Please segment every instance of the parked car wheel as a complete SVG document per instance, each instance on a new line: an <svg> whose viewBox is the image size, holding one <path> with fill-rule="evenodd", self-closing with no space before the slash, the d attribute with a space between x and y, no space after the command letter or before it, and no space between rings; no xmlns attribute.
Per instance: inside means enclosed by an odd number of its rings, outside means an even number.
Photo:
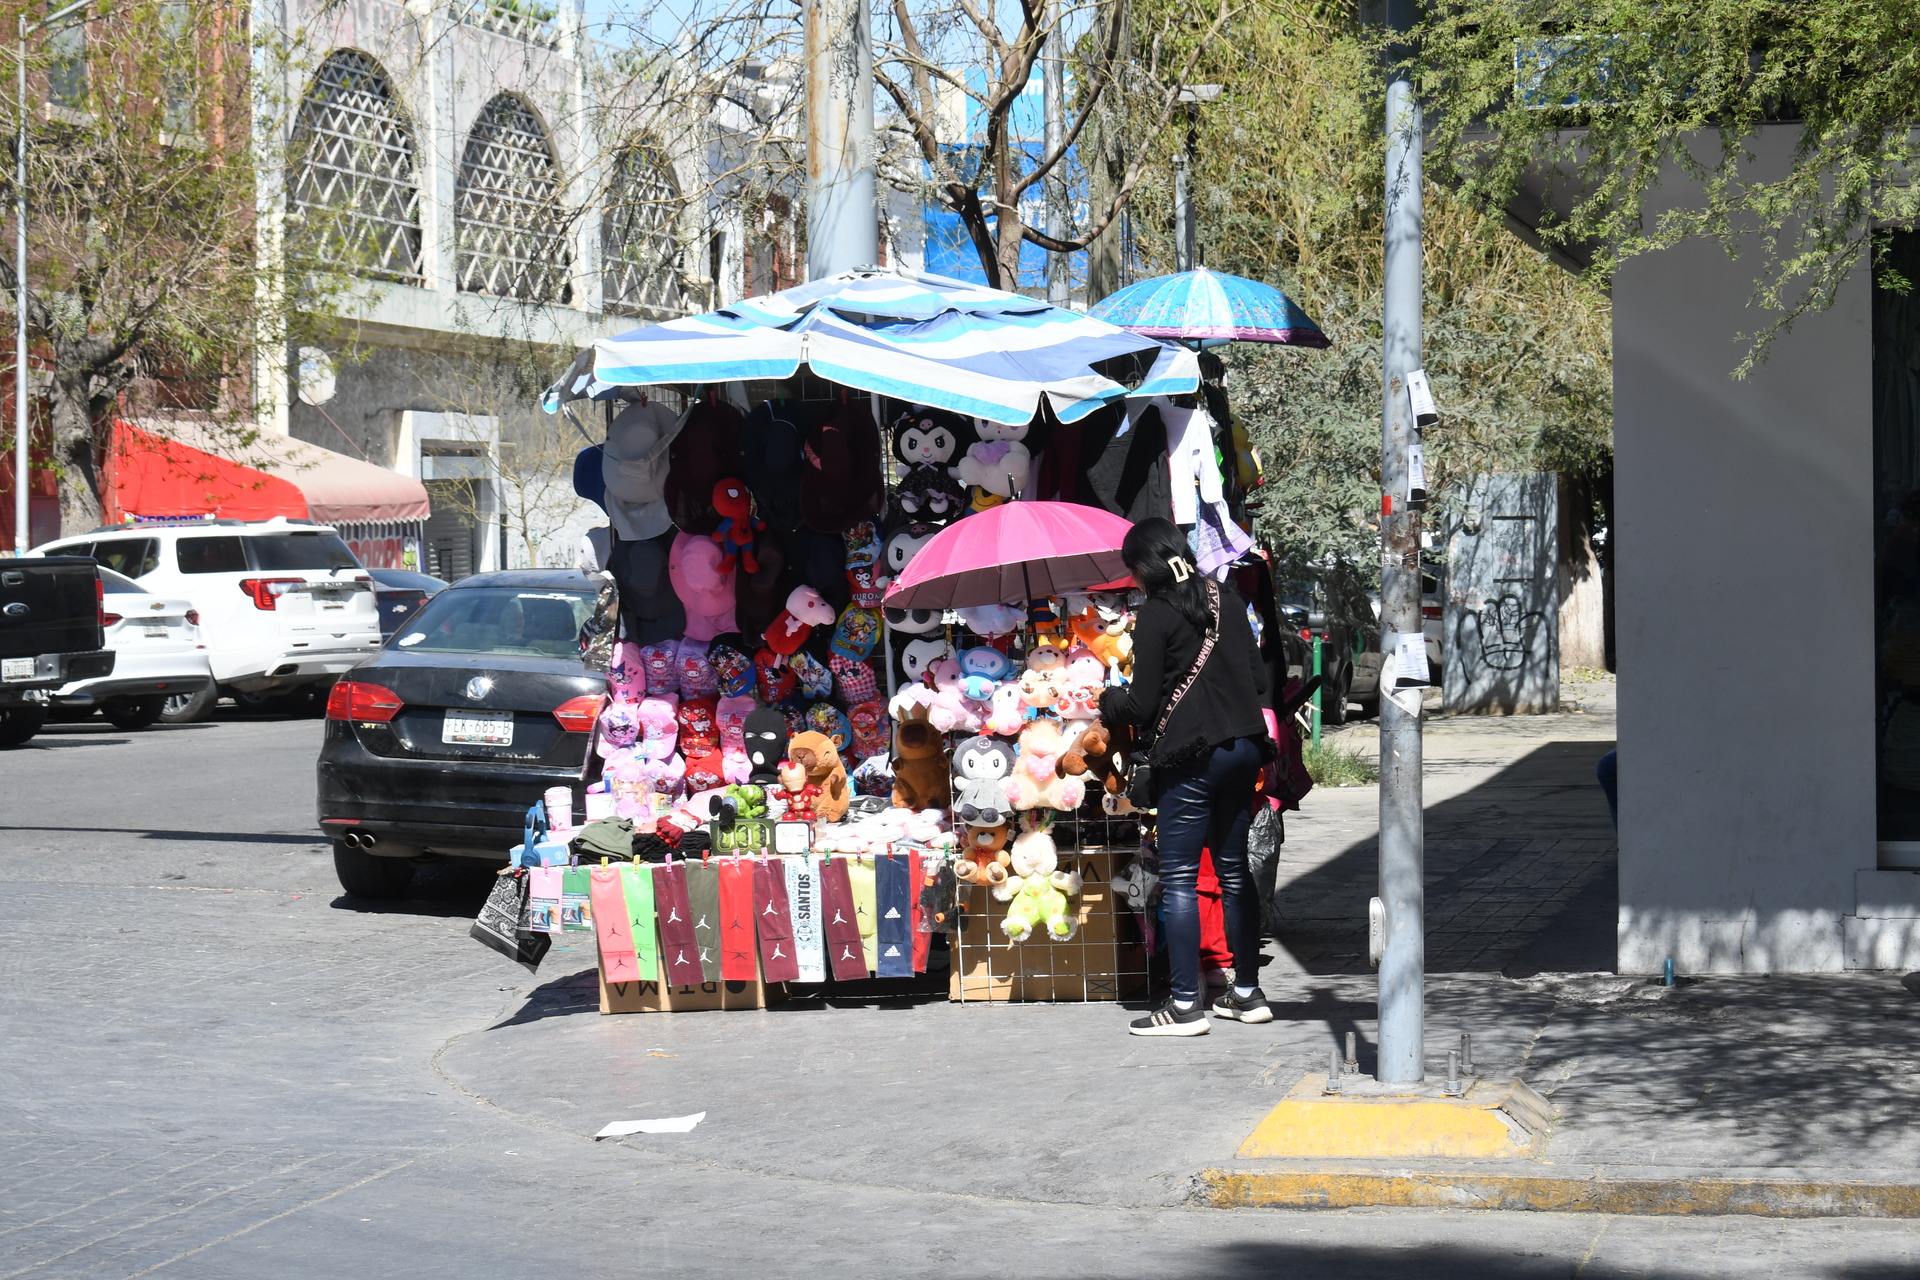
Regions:
<svg viewBox="0 0 1920 1280"><path fill-rule="evenodd" d="M0 708L0 747L12 747L22 745L40 731L47 719L47 709L37 704L18 704Z"/></svg>
<svg viewBox="0 0 1920 1280"><path fill-rule="evenodd" d="M161 701L161 707L158 717L159 722L167 724L181 724L198 722L205 719L214 708L218 695L214 687L209 685L193 692L167 695Z"/></svg>
<svg viewBox="0 0 1920 1280"><path fill-rule="evenodd" d="M413 874L413 865L405 859L375 856L363 850L351 848L339 841L334 841L333 852L336 874L340 884L348 895L373 900L386 900L403 897L410 886Z"/></svg>
<svg viewBox="0 0 1920 1280"><path fill-rule="evenodd" d="M166 700L164 694L138 697L117 697L109 699L102 706L103 715L117 727L126 730L139 730L150 726L160 719Z"/></svg>

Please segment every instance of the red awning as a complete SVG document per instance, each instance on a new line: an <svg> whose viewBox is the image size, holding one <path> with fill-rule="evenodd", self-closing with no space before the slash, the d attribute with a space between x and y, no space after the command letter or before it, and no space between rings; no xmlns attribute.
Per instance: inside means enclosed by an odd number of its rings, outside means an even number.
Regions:
<svg viewBox="0 0 1920 1280"><path fill-rule="evenodd" d="M263 436L248 444L229 447L205 433L190 434L191 428L170 423L165 437L121 421L115 428L115 493L119 510L109 515L170 516L211 515L250 520L282 515L336 524L423 520L430 514L427 494L421 482L380 466L286 437Z"/></svg>
<svg viewBox="0 0 1920 1280"><path fill-rule="evenodd" d="M109 523L128 516L157 517L215 516L243 520L263 520L278 516L309 519L309 503L299 487L290 482L118 420L115 424L109 470L113 481L105 515Z"/></svg>

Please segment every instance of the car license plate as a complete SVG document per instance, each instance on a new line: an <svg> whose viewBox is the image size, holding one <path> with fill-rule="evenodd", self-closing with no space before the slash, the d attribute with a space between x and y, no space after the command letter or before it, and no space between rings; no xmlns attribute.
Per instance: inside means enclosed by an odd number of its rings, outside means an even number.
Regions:
<svg viewBox="0 0 1920 1280"><path fill-rule="evenodd" d="M342 601L332 601L321 599L321 608L324 610L340 610L345 608L345 603Z"/></svg>
<svg viewBox="0 0 1920 1280"><path fill-rule="evenodd" d="M36 659L32 657L0 659L0 679L9 680L23 680L33 678L36 668Z"/></svg>
<svg viewBox="0 0 1920 1280"><path fill-rule="evenodd" d="M149 623L144 625L143 630L144 636L148 638L165 638L168 633L168 629L164 623Z"/></svg>
<svg viewBox="0 0 1920 1280"><path fill-rule="evenodd" d="M443 723L442 742L449 744L511 745L513 740L513 712L501 712L447 711Z"/></svg>

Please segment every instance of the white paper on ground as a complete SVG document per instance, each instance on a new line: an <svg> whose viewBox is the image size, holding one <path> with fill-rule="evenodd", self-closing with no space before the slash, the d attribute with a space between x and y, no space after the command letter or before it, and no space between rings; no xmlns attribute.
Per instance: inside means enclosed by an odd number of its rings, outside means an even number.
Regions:
<svg viewBox="0 0 1920 1280"><path fill-rule="evenodd" d="M637 1133L689 1133L706 1115L705 1111L691 1115L669 1118L611 1122L593 1136L597 1139L626 1136Z"/></svg>

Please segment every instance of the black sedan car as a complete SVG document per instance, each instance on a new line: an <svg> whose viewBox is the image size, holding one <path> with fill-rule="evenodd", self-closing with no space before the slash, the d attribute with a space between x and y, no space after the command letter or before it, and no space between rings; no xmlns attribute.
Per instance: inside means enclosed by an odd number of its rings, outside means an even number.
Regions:
<svg viewBox="0 0 1920 1280"><path fill-rule="evenodd" d="M449 585L438 577L403 569L374 568L367 570L373 580L382 638L389 637L433 596Z"/></svg>
<svg viewBox="0 0 1920 1280"><path fill-rule="evenodd" d="M605 679L581 666L577 637L594 609L597 587L575 571L520 570L468 576L432 597L374 656L341 677L329 695L325 736L317 767L319 825L334 841L335 865L342 887L357 897L394 897L406 892L416 858L429 854L464 856L502 862L521 837L525 812L552 785L580 784Z"/></svg>

